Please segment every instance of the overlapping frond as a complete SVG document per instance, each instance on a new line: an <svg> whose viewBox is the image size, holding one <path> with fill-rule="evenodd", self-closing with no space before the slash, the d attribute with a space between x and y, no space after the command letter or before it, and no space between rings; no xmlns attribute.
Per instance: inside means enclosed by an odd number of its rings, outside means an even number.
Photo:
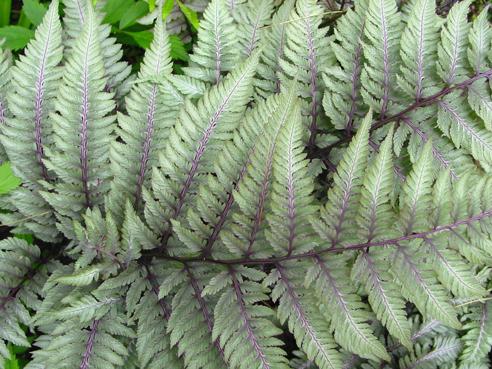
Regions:
<svg viewBox="0 0 492 369"><path fill-rule="evenodd" d="M222 230L228 228L231 218L231 214L238 205L235 198L235 193L242 185L247 169L252 163L252 155L257 151L259 146L258 141L263 135L271 124L277 124L273 120L289 105L289 94L295 93L292 90L279 95L273 95L261 102L254 108L247 111L244 118L234 134L231 142L227 143L214 166L214 173L208 174L206 179L198 188L196 198L187 212L185 220L174 222L173 229L181 241L192 251L200 251L206 255L227 253L227 249L222 242L221 235Z"/></svg>
<svg viewBox="0 0 492 369"><path fill-rule="evenodd" d="M220 283L220 288L214 288L212 292L217 293L224 289L217 302L214 314L215 323L214 325L212 339L218 339L219 344L224 348L224 356L228 363L230 368L239 369L247 369L253 367L264 369L277 368L281 369L288 368L288 364L285 353L281 347L282 341L276 337L281 333L280 329L273 324L271 318L274 314L273 310L263 303L268 299L267 290L258 282L264 279L264 273L258 270L244 267L231 268L217 275L214 283Z"/></svg>
<svg viewBox="0 0 492 369"><path fill-rule="evenodd" d="M234 200L238 205L231 213L231 221L221 234L221 240L230 251L237 256L250 256L254 254L259 257L271 254L270 248L275 248L274 244L266 243L265 224L265 214L272 212L271 222L275 222L275 216L280 212L288 217L282 208L290 203L290 224L286 228L291 227L293 233L299 225L296 221L295 208L297 199L294 186L293 169L293 152L289 153L292 167L277 168L282 164L275 163L282 154L280 149L293 150L293 140L299 141L299 137L291 136L298 132L302 132L300 128L300 107L295 95L295 88L291 88L282 101L282 108L274 115L270 119L261 137L259 137L250 158L252 165L248 166L234 195ZM275 203L275 196L285 196L285 191L282 195L273 191L281 191L280 186L287 186L287 198L283 200L285 205ZM278 243L276 248L290 248L290 252L294 252L295 234L283 235L283 237L291 238L291 246ZM287 181L273 178L275 165L279 176L287 175ZM272 210L274 206L279 206L276 215ZM300 241L309 244L309 240L305 239ZM279 187L273 189L273 182ZM307 188L308 198L309 202L309 188ZM289 174L291 183L289 188Z"/></svg>
<svg viewBox="0 0 492 369"><path fill-rule="evenodd" d="M223 143L231 137L238 124L239 117L243 114L252 93L252 80L254 71L258 62L258 54L254 54L238 68L230 74L217 85L213 87L195 104L190 101L186 101L179 114L175 125L169 134L168 143L161 156L160 163L161 170L155 169L153 173L152 182L153 193L158 202L154 201L149 194L144 193L146 204L145 214L149 225L155 233L160 235L164 245L171 235L170 230L171 220L179 218L196 189L203 174L210 170L211 159L217 154Z"/></svg>
<svg viewBox="0 0 492 369"><path fill-rule="evenodd" d="M111 151L112 172L114 176L108 201L107 206L114 216L121 221L123 217L126 204L128 200L137 208L142 209L142 189L148 185L152 167L158 163L158 154L163 148L182 102L175 97L169 90L171 88L166 80L172 70L172 63L169 55L170 51L170 46L167 33L164 28L163 21L158 19L154 31L154 39L144 58L138 78L126 99L126 106L127 114L119 113L118 118L118 128L117 133L120 140L113 141Z"/></svg>
<svg viewBox="0 0 492 369"><path fill-rule="evenodd" d="M24 327L30 325L32 309L37 309L40 303L40 288L44 281L42 272L37 270L44 267L40 262L40 251L37 246L29 245L26 241L13 238L8 238L0 242L0 354L0 368L4 367L4 360L11 358L6 342L10 342L16 345L30 347Z"/></svg>

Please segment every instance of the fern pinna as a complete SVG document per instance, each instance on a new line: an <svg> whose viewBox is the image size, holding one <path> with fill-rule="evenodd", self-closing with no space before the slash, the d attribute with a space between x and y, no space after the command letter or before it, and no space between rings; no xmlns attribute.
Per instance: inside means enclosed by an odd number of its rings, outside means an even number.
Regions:
<svg viewBox="0 0 492 369"><path fill-rule="evenodd" d="M121 46L110 36L100 6L89 0L63 0L64 16L60 21L58 0L54 0L24 53L13 57L8 50L0 51L0 111L2 159L8 161L23 185L2 197L0 220L14 232L35 234L34 245L15 237L0 240L0 368L8 367L13 345L27 346L28 369L107 368L279 369L286 368L348 369L487 368L492 341L492 306L490 300L492 253L492 34L489 7L472 16L470 0L457 2L445 15L436 0L361 0L334 12L315 0L267 1L211 0L205 10L188 66L174 69L168 32L173 28L154 11L154 38L135 77L121 57Z"/></svg>

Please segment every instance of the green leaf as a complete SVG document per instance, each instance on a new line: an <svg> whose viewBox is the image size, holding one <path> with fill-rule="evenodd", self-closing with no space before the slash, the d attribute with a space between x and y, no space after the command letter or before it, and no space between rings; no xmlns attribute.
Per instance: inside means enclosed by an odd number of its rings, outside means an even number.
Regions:
<svg viewBox="0 0 492 369"><path fill-rule="evenodd" d="M149 12L152 12L155 8L155 0L149 0L148 3Z"/></svg>
<svg viewBox="0 0 492 369"><path fill-rule="evenodd" d="M34 26L38 26L41 22L47 10L47 6L43 4L36 0L23 0L23 10L28 19L31 21Z"/></svg>
<svg viewBox="0 0 492 369"><path fill-rule="evenodd" d="M97 266L91 266L86 268L75 271L74 274L61 276L55 279L56 281L62 284L73 286L86 286L99 278L100 268Z"/></svg>
<svg viewBox="0 0 492 369"><path fill-rule="evenodd" d="M10 354L10 358L6 360L4 368L7 369L20 369L19 361L18 360L14 351L14 347L13 345L9 343L8 346L8 347Z"/></svg>
<svg viewBox="0 0 492 369"><path fill-rule="evenodd" d="M143 1L138 1L131 6L124 14L121 19L119 25L119 29L123 29L135 24L138 19L147 14L148 8L147 4Z"/></svg>
<svg viewBox="0 0 492 369"><path fill-rule="evenodd" d="M108 0L103 10L106 15L104 19L104 23L114 24L121 20L129 8L130 9L135 3L131 0Z"/></svg>
<svg viewBox="0 0 492 369"><path fill-rule="evenodd" d="M0 38L4 38L5 40L3 47L13 50L18 50L23 48L29 43L30 39L34 37L34 31L28 29L23 27L17 26L7 26L0 28Z"/></svg>
<svg viewBox="0 0 492 369"><path fill-rule="evenodd" d="M185 16L189 23L191 24L195 31L198 30L199 26L199 20L196 12L191 9L185 5L179 0L177 0L178 5L180 9Z"/></svg>
<svg viewBox="0 0 492 369"><path fill-rule="evenodd" d="M21 9L20 15L18 20L17 22L17 26L18 26L30 29L28 28L30 28L32 24L28 17L26 15L24 11L24 10Z"/></svg>
<svg viewBox="0 0 492 369"><path fill-rule="evenodd" d="M21 184L21 180L13 174L11 167L9 162L4 162L0 167L0 195L5 194L11 191L16 188Z"/></svg>
<svg viewBox="0 0 492 369"><path fill-rule="evenodd" d="M169 38L170 43L171 47L170 55L173 60L178 60L185 61L185 62L189 60L189 55L182 40L177 36L175 35L170 35Z"/></svg>
<svg viewBox="0 0 492 369"><path fill-rule="evenodd" d="M32 245L34 242L34 236L30 234L15 234L14 237L20 239L25 240L27 243Z"/></svg>
<svg viewBox="0 0 492 369"><path fill-rule="evenodd" d="M123 33L131 37L138 45L139 46L145 49L149 47L152 41L153 37L153 36L152 32L148 31L132 32L125 31Z"/></svg>
<svg viewBox="0 0 492 369"><path fill-rule="evenodd" d="M174 0L165 0L162 11L162 17L165 21L171 12L174 6Z"/></svg>
<svg viewBox="0 0 492 369"><path fill-rule="evenodd" d="M10 23L11 5L12 1L10 0L4 0L0 1L0 27L6 26Z"/></svg>

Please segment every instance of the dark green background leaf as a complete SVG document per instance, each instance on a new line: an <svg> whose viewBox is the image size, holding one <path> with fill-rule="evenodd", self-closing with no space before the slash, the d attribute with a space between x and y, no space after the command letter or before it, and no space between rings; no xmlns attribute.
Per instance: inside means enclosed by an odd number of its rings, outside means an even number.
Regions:
<svg viewBox="0 0 492 369"><path fill-rule="evenodd" d="M11 5L12 1L10 0L1 0L0 3L0 27L2 27L8 25L10 21Z"/></svg>
<svg viewBox="0 0 492 369"><path fill-rule="evenodd" d="M0 29L0 38L5 38L5 42L4 47L8 49L18 50L26 46L30 39L34 37L34 31L20 26L6 26L1 28Z"/></svg>
<svg viewBox="0 0 492 369"><path fill-rule="evenodd" d="M41 3L37 0L24 0L23 4L23 10L26 16L32 23L32 24L36 26L40 24L45 13L46 13L47 9L46 5Z"/></svg>
<svg viewBox="0 0 492 369"><path fill-rule="evenodd" d="M125 13L122 17L119 24L119 29L124 29L136 23L136 21L147 13L148 9L148 5L143 1L138 1L131 6Z"/></svg>
<svg viewBox="0 0 492 369"><path fill-rule="evenodd" d="M106 15L104 22L107 23L114 24L120 21L129 8L133 7L134 1L132 0L108 0L104 8L104 11Z"/></svg>

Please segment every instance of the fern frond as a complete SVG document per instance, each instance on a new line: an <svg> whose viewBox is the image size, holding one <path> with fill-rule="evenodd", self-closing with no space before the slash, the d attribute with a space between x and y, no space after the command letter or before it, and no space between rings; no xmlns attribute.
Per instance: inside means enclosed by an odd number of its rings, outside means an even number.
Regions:
<svg viewBox="0 0 492 369"><path fill-rule="evenodd" d="M479 363L485 363L488 353L492 345L492 320L490 315L492 306L491 302L489 301L484 303L480 303L475 306L470 307L470 311L464 315L464 319L465 323L463 327L467 332L462 339L464 347L460 355L460 359L461 365L465 364L474 365L479 365Z"/></svg>
<svg viewBox="0 0 492 369"><path fill-rule="evenodd" d="M52 332L53 337L47 345L34 353L35 360L42 363L46 367L57 369L72 368L76 367L83 369L87 369L91 368L98 369L106 368L111 369L120 367L124 365L126 358L129 354L124 342L126 337L131 338L135 334L124 324L124 318L120 315L109 313L100 319L94 319L88 322L80 323L76 321L64 323Z"/></svg>
<svg viewBox="0 0 492 369"><path fill-rule="evenodd" d="M239 56L235 45L238 41L238 32L232 18L229 13L224 0L212 0L208 5L206 9L198 31L198 40L190 57L191 65L183 69L188 76L207 82L215 83L216 84L220 82L221 77L224 72L229 72L235 65Z"/></svg>
<svg viewBox="0 0 492 369"><path fill-rule="evenodd" d="M10 80L10 69L12 62L12 58L11 53L7 50L2 50L2 46L3 42L0 42L0 104L0 124L3 125L7 116L8 112L7 107L7 87ZM1 156L5 156L4 152Z"/></svg>
<svg viewBox="0 0 492 369"><path fill-rule="evenodd" d="M142 209L142 188L147 186L150 178L151 168L157 164L159 152L164 149L164 145L181 104L181 101L176 101L173 95L169 94L165 86L160 85L159 81L165 80L172 72L172 63L170 57L170 46L167 33L162 22L159 17L154 30L154 39L150 47L146 52L138 77L139 81L135 83L126 99L126 108L129 115L119 114L118 119L119 127L117 133L121 141L113 141L111 148L112 173L114 177L111 187L111 193L106 205L114 216L121 221L127 199L138 209Z"/></svg>
<svg viewBox="0 0 492 369"><path fill-rule="evenodd" d="M492 137L489 131L484 129L472 118L470 110L461 96L457 93L452 93L438 103L438 116L437 123L442 132L451 139L455 146L459 148L463 147L478 161L487 168L491 165L492 159Z"/></svg>
<svg viewBox="0 0 492 369"><path fill-rule="evenodd" d="M395 98L395 83L397 71L394 67L395 63L398 59L399 46L399 42L401 35L401 17L394 0L371 0L369 1L364 31L365 39L364 52L364 56L367 61L364 66L361 77L362 85L362 95L366 104L382 117L388 114L392 109L393 101Z"/></svg>
<svg viewBox="0 0 492 369"><path fill-rule="evenodd" d="M427 228L428 216L431 205L431 191L433 179L433 161L431 155L431 144L429 141L425 146L417 162L413 167L411 172L403 188L400 203L401 212L400 216L403 233L407 235L413 232L422 230Z"/></svg>
<svg viewBox="0 0 492 369"><path fill-rule="evenodd" d="M12 164L13 171L22 181L24 186L14 192L8 202L18 210L17 214L6 215L1 221L5 224L10 224L15 227L21 232L35 232L39 238L48 241L54 241L58 233L54 227L50 208L38 193L41 189L39 180L49 180L52 175L44 163L46 150L53 145L53 128L48 116L54 109L54 100L60 84L61 70L59 66L63 53L60 21L58 15L58 1L53 1L41 24L37 28L34 38L27 47L25 53L10 70L12 87L8 93L9 110L12 115L3 123L1 141ZM26 221L22 219L33 214L40 214Z"/></svg>
<svg viewBox="0 0 492 369"><path fill-rule="evenodd" d="M363 63L363 39L368 1L364 0L355 3L355 10L349 8L346 13L338 21L335 31L335 39L331 42L331 46L337 59L339 66L329 67L324 71L324 81L326 88L325 94L323 98L323 105L326 115L330 118L332 123L336 129L346 129L350 131L354 123L355 118L362 108L360 97L360 80Z"/></svg>
<svg viewBox="0 0 492 369"><path fill-rule="evenodd" d="M306 105L303 109L303 114L307 117L310 134L309 141L309 146L313 146L315 142L319 123L321 99L321 92L323 91L322 68L333 63L334 58L329 43L328 28L321 25L323 16L323 8L313 0L298 0L292 12L286 29L285 39L284 56L280 61L281 73L280 80L284 85L286 80L295 79L299 81L300 94L306 101Z"/></svg>
<svg viewBox="0 0 492 369"><path fill-rule="evenodd" d="M130 77L131 67L127 62L121 60L123 53L121 45L117 43L115 37L110 37L111 25L101 23L104 17L102 13L102 8L105 2L99 2L95 4L96 17L99 23L96 37L99 39L104 66L106 81L105 91L114 93L117 100L123 99L131 88L132 78ZM89 2L85 0L63 0L65 15L63 20L67 37L67 42L69 49L67 61L70 56L79 36L83 29L88 16L88 12Z"/></svg>
<svg viewBox="0 0 492 369"><path fill-rule="evenodd" d="M272 309L262 303L268 299L266 291L258 282L265 277L263 272L249 268L240 267L236 268L229 268L228 273L220 276L226 280L221 289L226 288L217 302L214 314L215 321L212 338L213 340L218 339L224 350L224 355L231 369L248 369L254 367L265 369L277 368L282 369L288 368L285 352L281 348L282 342L276 337L282 331L274 325L271 320L274 314Z"/></svg>
<svg viewBox="0 0 492 369"><path fill-rule="evenodd" d="M183 355L185 367L218 369L228 367L223 349L218 340L211 340L214 325L213 312L216 302L202 296L204 283L208 280L207 274L211 274L209 268L192 267L185 265L176 274L169 279L165 279L162 285L168 290L172 287L177 288L172 300L170 316L167 329L170 335L171 346L177 346L179 355ZM176 283L170 279L175 277L179 279ZM163 297L161 292L158 297Z"/></svg>
<svg viewBox="0 0 492 369"><path fill-rule="evenodd" d="M366 304L361 301L350 281L346 264L347 260L345 256L326 258L326 261L317 255L313 259L313 265L307 270L305 284L308 287L312 285L315 291L322 312L331 325L331 329L334 333L335 340L344 348L362 357L378 360L378 359L389 360L389 356L381 342L375 337L371 328L367 322L370 316L369 310Z"/></svg>
<svg viewBox="0 0 492 369"><path fill-rule="evenodd" d="M391 224L394 215L389 202L393 186L394 175L393 170L392 149L393 131L391 130L387 135L379 150L378 154L370 164L365 175L362 183L360 203L358 214L356 219L358 226L360 239L369 241L380 239L386 233L383 228L383 224Z"/></svg>
<svg viewBox="0 0 492 369"><path fill-rule="evenodd" d="M417 346L415 353L402 358L399 362L400 367L406 369L414 369L418 368L425 369L436 369L440 364L452 363L458 355L461 349L461 344L459 339L449 335L448 337L436 338L432 346L430 345Z"/></svg>
<svg viewBox="0 0 492 369"><path fill-rule="evenodd" d="M159 299L159 285L155 275L151 269L146 267L143 271L139 271L139 276L130 285L127 296L127 308L128 312L137 322L137 333L136 350L141 367L152 369L167 367L179 369L184 367L183 363L178 357L178 353L176 349L171 348L170 338L166 331L170 314L170 308L167 302L163 299Z"/></svg>
<svg viewBox="0 0 492 369"><path fill-rule="evenodd" d="M419 310L427 317L437 319L450 326L456 328L462 327L457 319L456 311L449 302L450 300L449 295L443 287L439 283L432 269L426 264L421 262L419 256L419 249L420 243L415 241L406 246L399 245L396 250L392 267L393 272L401 283L403 288L404 295L412 302L416 305Z"/></svg>
<svg viewBox="0 0 492 369"><path fill-rule="evenodd" d="M334 177L334 185L328 192L328 202L321 208L319 218L312 218L312 225L322 239L328 241L333 248L347 236L347 230L353 220L352 214L355 214L360 192L362 185L362 175L366 164L369 151L368 139L371 122L372 114L370 111L361 124L357 134L347 149L337 169L337 172Z"/></svg>
<svg viewBox="0 0 492 369"><path fill-rule="evenodd" d="M171 234L169 229L171 220L178 218L189 201L189 197L196 189L199 175L207 172L210 168L211 158L217 154L224 140L229 139L237 126L238 119L243 113L252 93L252 80L254 71L258 62L258 54L255 54L220 83L214 87L195 104L188 100L180 111L177 121L168 138L169 143L161 156L160 163L161 171L155 169L153 173L152 184L154 195L160 202L155 202L151 197L144 194L146 205L145 213L148 220L154 219L154 215L161 214L159 223L152 221L149 225L156 234L161 235L162 245L166 244Z"/></svg>
<svg viewBox="0 0 492 369"><path fill-rule="evenodd" d="M356 262L352 270L352 279L363 284L368 294L369 303L378 318L393 336L399 340L403 346L411 349L412 345L410 338L411 327L407 318L405 310L405 302L401 295L398 285L394 283L392 275L388 271L390 266L387 259L387 254L380 252L363 251L358 257Z"/></svg>
<svg viewBox="0 0 492 369"><path fill-rule="evenodd" d="M273 0L250 0L238 6L235 15L236 21L238 24L237 31L240 54L243 57L247 57L251 55L259 45L262 36L264 32L264 27L269 24L274 5Z"/></svg>
<svg viewBox="0 0 492 369"><path fill-rule="evenodd" d="M443 80L448 84L452 84L458 82L462 82L466 77L466 71L465 67L469 25L467 19L468 9L471 3L471 0L466 0L453 6L447 17L446 23L443 27L441 34L441 42L438 47L438 73Z"/></svg>
<svg viewBox="0 0 492 369"><path fill-rule="evenodd" d="M239 205L231 215L232 221L227 228L221 232L221 240L234 255L250 257L253 253L260 258L272 253L271 248L283 249L288 248L293 253L295 245L301 248L310 248L308 239L296 241L292 230L287 239L291 238L290 245L272 244L265 242L264 214L269 212L274 207L275 195L272 194L272 182L277 182L278 186L287 186L287 202L290 202L291 223L286 226L295 228L304 226L296 222L295 210L296 202L296 196L292 181L289 192L289 185L282 179L273 179L274 164L282 177L288 174L289 168L279 168L280 163L275 163L275 159L283 154L279 151L284 148L292 150L293 141L296 130L298 135L296 141L300 139L302 132L299 128L300 123L300 107L295 95L295 86L285 96L282 102L283 108L271 117L262 136L258 138L254 151L251 155L251 162L243 176L239 187L234 194L234 201ZM291 182L294 168L290 167ZM285 211L279 206L277 213ZM275 222L275 218L271 218L270 222ZM309 186L305 188L309 193ZM308 204L307 211L311 211ZM277 187L274 191L281 190Z"/></svg>
<svg viewBox="0 0 492 369"><path fill-rule="evenodd" d="M30 344L21 325L29 325L31 320L31 314L30 309L36 308L39 304L37 287L39 286L34 279L38 270L33 265L39 262L41 253L38 247L16 238L8 238L0 241L0 357L0 367L4 358L8 359L10 354L6 346L6 341L21 346L29 347Z"/></svg>
<svg viewBox="0 0 492 369"><path fill-rule="evenodd" d="M57 212L63 232L70 234L72 229L69 219L80 220L85 209L96 207L102 204L103 198L109 187L109 149L112 138L114 116L110 115L115 105L111 98L112 94L105 92L104 66L98 36L98 22L90 6L88 7L83 31L77 40L65 67L63 79L55 105L57 113L52 115L54 134L54 147L48 153L49 161L46 161L47 168L53 171L61 180L53 186L46 184L51 192L44 192L43 196Z"/></svg>
<svg viewBox="0 0 492 369"><path fill-rule="evenodd" d="M486 71L488 68L487 56L492 38L492 32L490 24L487 19L489 8L485 7L473 22L472 26L469 33L469 46L467 51L468 61L474 72L478 73Z"/></svg>
<svg viewBox="0 0 492 369"><path fill-rule="evenodd" d="M301 120L300 109L294 109L286 111L290 119L284 128L279 131L277 146L272 167L272 186L270 213L266 216L269 226L265 237L277 253L289 255L306 252L314 248L313 234L309 220L316 211L313 195L314 185L309 178L308 169L309 163L304 152L303 141L304 132Z"/></svg>
<svg viewBox="0 0 492 369"><path fill-rule="evenodd" d="M342 368L342 358L340 354L336 349L337 346L330 331L330 327L328 323L321 313L313 296L311 291L303 291L302 283L303 281L302 275L303 271L301 263L301 268L294 263L276 264L276 268L270 274L265 281L269 284L275 284L272 293L273 301L279 301L277 314L281 323L288 323L289 330L294 336L298 345L307 355L307 357L321 369L331 369Z"/></svg>
<svg viewBox="0 0 492 369"><path fill-rule="evenodd" d="M434 87L435 81L432 68L437 52L437 46L439 35L439 25L438 18L435 12L436 8L435 0L420 0L414 2L405 28L402 35L400 52L402 61L401 74L397 76L398 85L407 97L417 100L432 93Z"/></svg>
<svg viewBox="0 0 492 369"><path fill-rule="evenodd" d="M271 94L280 92L280 82L279 75L280 69L279 61L283 58L286 45L286 31L291 12L295 4L295 0L285 0L280 6L273 15L271 26L264 32L264 37L269 46L263 49L258 69L258 73L260 77L256 82L258 93L265 98Z"/></svg>
<svg viewBox="0 0 492 369"><path fill-rule="evenodd" d="M10 69L12 62L12 58L11 53L7 50L3 50L2 47L3 42L0 42L0 125L3 125L6 119L9 114L8 110L7 97L7 87L10 80ZM7 156L4 149L2 145L0 145L0 160L2 163L7 160Z"/></svg>
<svg viewBox="0 0 492 369"><path fill-rule="evenodd" d="M222 242L221 234L224 229L228 229L232 218L231 214L237 211L237 204L234 193L241 187L249 166L252 164L252 156L260 147L259 140L266 132L270 124L276 124L274 119L279 116L284 109L288 108L295 90L291 90L278 95L273 95L245 113L244 118L235 132L231 141L227 143L218 159L214 164L214 173L208 175L198 189L196 198L187 213L186 220L174 222L173 229L182 242L192 251L200 251L205 255L229 255L227 248Z"/></svg>
<svg viewBox="0 0 492 369"><path fill-rule="evenodd" d="M481 118L485 127L488 131L492 131L492 92L489 86L486 81L475 81L468 89L468 95L467 97L468 103L473 111Z"/></svg>
<svg viewBox="0 0 492 369"><path fill-rule="evenodd" d="M459 253L449 248L444 247L448 246L445 242L441 243L444 245L440 250L437 243L432 240L426 239L424 241L429 248L433 256L434 267L437 275L440 282L457 297L467 298L475 296L481 297L487 294L485 290L481 285L473 272L471 267Z"/></svg>

